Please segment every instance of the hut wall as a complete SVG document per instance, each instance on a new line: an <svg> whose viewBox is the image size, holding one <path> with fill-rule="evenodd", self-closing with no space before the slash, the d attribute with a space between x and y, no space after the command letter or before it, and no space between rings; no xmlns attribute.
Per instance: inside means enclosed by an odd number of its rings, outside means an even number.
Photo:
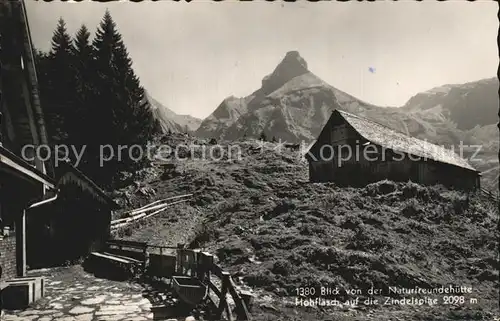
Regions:
<svg viewBox="0 0 500 321"><path fill-rule="evenodd" d="M17 276L17 262L16 239L14 230L9 236L4 236L0 240L0 254L1 252L0 261L0 265L2 269L2 275L0 281L3 281L10 278L13 278Z"/></svg>
<svg viewBox="0 0 500 321"><path fill-rule="evenodd" d="M332 161L318 161L316 162L310 162L309 165L310 181L313 182L327 182L333 179L333 165Z"/></svg>
<svg viewBox="0 0 500 321"><path fill-rule="evenodd" d="M87 256L90 252L98 250L109 237L109 229L111 217L111 208L97 201L87 194L83 193L73 186L66 186L56 201L51 206L47 206L35 213L31 213L28 219L27 226L29 230L27 234L27 258L29 266L39 268L62 264L67 261L74 261Z"/></svg>
<svg viewBox="0 0 500 321"><path fill-rule="evenodd" d="M28 185L7 176L2 176L3 185L0 189L0 217L3 221L0 225L0 265L3 269L2 274L2 279L10 278L18 276L23 273L23 252L22 241L25 231L22 230L22 222L23 208L26 206L28 197L33 197L33 189L30 189ZM3 235L4 227L9 227L9 235Z"/></svg>
<svg viewBox="0 0 500 321"><path fill-rule="evenodd" d="M55 222L56 244L59 248L64 260L75 260L86 256L92 251L98 249L103 240L107 238L106 232L107 232L110 220L110 211L108 211L96 202L81 199L76 201L70 199L66 199L61 202L57 220ZM71 244L71 246L66 245Z"/></svg>
<svg viewBox="0 0 500 321"><path fill-rule="evenodd" d="M478 178L477 174L471 171L453 166L451 166L444 164L435 164L436 171L435 176L435 180L444 185L450 187L469 190L475 189L480 187Z"/></svg>

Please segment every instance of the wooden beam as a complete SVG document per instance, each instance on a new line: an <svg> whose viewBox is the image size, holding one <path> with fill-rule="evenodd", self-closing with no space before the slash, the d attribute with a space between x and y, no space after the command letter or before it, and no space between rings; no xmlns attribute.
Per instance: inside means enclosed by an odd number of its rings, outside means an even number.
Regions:
<svg viewBox="0 0 500 321"><path fill-rule="evenodd" d="M229 283L229 273L227 272L222 272L223 276L222 281L222 286L220 299L219 306L218 308L216 317L220 319L220 318L225 309L227 317L228 321L233 321L234 319L229 305L227 301L226 295L228 291Z"/></svg>
<svg viewBox="0 0 500 321"><path fill-rule="evenodd" d="M208 288L209 286L210 290L212 290L219 299L221 299L222 293L212 281L209 281L208 283Z"/></svg>
<svg viewBox="0 0 500 321"><path fill-rule="evenodd" d="M17 256L16 260L17 270L17 277L26 277L26 212L23 210L21 215L16 219L16 240Z"/></svg>
<svg viewBox="0 0 500 321"><path fill-rule="evenodd" d="M231 277L229 275L228 280L229 284L228 286L228 290L232 297L236 305L237 313L238 320L250 320L250 315L245 303L242 298L236 290L236 287Z"/></svg>
<svg viewBox="0 0 500 321"><path fill-rule="evenodd" d="M4 164L17 171L35 180L48 186L49 188L54 189L55 185L33 171L31 171L13 160L4 155L0 155L0 163Z"/></svg>

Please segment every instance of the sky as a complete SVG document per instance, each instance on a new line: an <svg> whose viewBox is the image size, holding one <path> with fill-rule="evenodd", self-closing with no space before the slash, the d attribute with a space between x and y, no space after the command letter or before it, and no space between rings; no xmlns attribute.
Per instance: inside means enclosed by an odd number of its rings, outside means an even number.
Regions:
<svg viewBox="0 0 500 321"><path fill-rule="evenodd" d="M498 30L498 5L493 1L448 1L350 2L298 2L294 3L257 1L242 3L231 0L212 2L205 0L194 0L190 3L169 1L135 3L131 2L100 3L87 1L78 3L33 1L27 0L26 4L34 44L38 49L49 50L52 33L60 16L65 20L70 34L74 34L81 25L85 23L93 35L107 7L115 21L133 61L133 67L143 86L156 99L178 114L189 114L201 118L207 117L228 96L244 97L260 87L262 78L272 72L288 51L297 50L307 62L309 70L331 85L369 103L381 106L401 106L413 95L444 84L464 83L481 79L495 77L499 61L496 37Z"/></svg>

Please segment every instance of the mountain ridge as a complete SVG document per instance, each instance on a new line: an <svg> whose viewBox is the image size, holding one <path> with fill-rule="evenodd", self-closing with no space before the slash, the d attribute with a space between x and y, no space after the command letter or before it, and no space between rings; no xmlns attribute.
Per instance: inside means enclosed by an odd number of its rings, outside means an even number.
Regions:
<svg viewBox="0 0 500 321"><path fill-rule="evenodd" d="M202 121L202 120L193 116L189 115L178 114L173 111L152 97L150 93L145 90L145 99L150 103L150 107L154 117L156 119L159 121L161 128L164 133L170 132L183 133L192 133L198 128Z"/></svg>

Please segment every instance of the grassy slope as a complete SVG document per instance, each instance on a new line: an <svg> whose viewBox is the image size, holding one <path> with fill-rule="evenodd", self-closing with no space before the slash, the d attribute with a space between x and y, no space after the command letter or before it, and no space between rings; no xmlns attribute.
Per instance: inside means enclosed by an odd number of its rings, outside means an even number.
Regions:
<svg viewBox="0 0 500 321"><path fill-rule="evenodd" d="M137 205L170 195L196 191L194 200L128 231L130 238L173 244L179 240L193 240L192 245L200 246L216 254L220 263L245 285L260 293L253 311L258 320L314 320L322 318L339 319L355 315L359 320L393 316L406 320L414 319L445 320L456 316L460 319L482 319L498 310L498 263L496 226L498 217L495 206L477 197L435 187L425 188L412 183L399 184L380 182L361 189L340 189L331 184L311 184L307 182L307 166L296 154L291 152L275 153L273 144L268 144L264 153L251 147L256 143L241 143L243 158L237 161L187 161L179 164L177 170L179 176L164 180L153 175L144 185L156 191L156 195L148 200L145 196L135 199ZM371 286L386 289L389 284L405 287L419 286L428 287L451 284L473 286L478 304L452 308L441 305L433 308L397 307L343 308L332 314L330 310L299 308L287 303L297 287L312 286L326 286L367 289ZM268 304L259 306L264 299Z"/></svg>

